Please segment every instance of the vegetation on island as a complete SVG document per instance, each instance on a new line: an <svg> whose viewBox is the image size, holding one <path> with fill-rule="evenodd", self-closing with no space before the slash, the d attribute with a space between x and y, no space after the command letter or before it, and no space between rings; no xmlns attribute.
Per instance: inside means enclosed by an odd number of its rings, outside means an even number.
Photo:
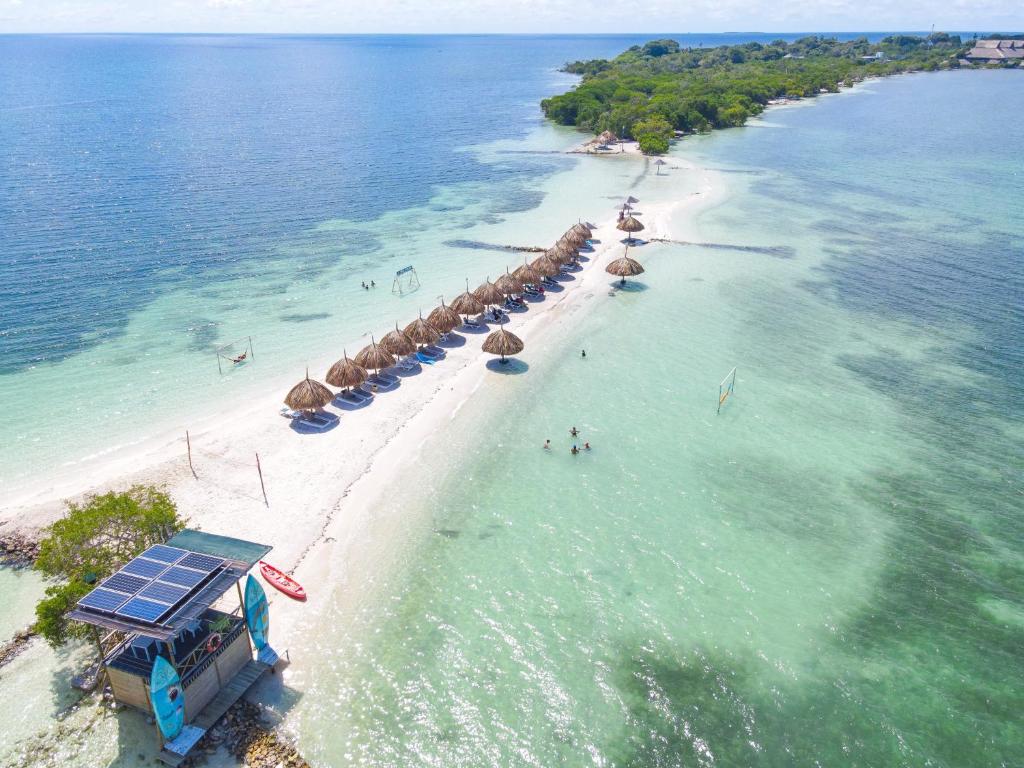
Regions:
<svg viewBox="0 0 1024 768"><path fill-rule="evenodd" d="M565 66L565 71L583 76L581 81L572 91L541 101L545 115L559 124L576 126L597 133L608 131L622 138L637 140L643 152L656 155L667 151L670 139L678 135L743 125L749 117L759 114L773 99L810 97L823 92L835 92L864 78L891 75L899 72L955 68L968 47L958 36L936 33L923 37L893 34L874 44L866 38L844 41L812 35L789 43L781 40L766 44L756 42L711 48L683 48L674 40L657 40L633 47L611 60L576 61Z"/></svg>
<svg viewBox="0 0 1024 768"><path fill-rule="evenodd" d="M91 496L82 504L69 503L67 515L47 528L34 567L50 578L59 581L46 589L46 596L36 605L36 622L32 629L55 647L62 645L70 638L83 636L88 627L69 620L67 615L81 598L101 580L110 575L151 545L164 542L185 526L168 494L150 486L134 486L123 492Z"/></svg>

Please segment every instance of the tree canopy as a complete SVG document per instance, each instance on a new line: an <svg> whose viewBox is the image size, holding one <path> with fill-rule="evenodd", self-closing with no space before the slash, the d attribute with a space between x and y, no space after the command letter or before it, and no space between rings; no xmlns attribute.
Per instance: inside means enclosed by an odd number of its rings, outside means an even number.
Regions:
<svg viewBox="0 0 1024 768"><path fill-rule="evenodd" d="M752 42L740 45L682 49L675 40L657 40L631 48L612 60L576 61L565 66L565 71L583 76L581 82L569 92L541 101L545 115L559 124L576 126L598 133L608 130L624 138L638 139L644 152L657 153L667 151L668 141L676 132L690 133L743 125L749 117L760 113L771 99L783 97L798 98L836 91L866 77L888 75L906 71L956 67L965 47L959 36L937 33L924 37L892 35L873 45L864 37L846 41L812 35L790 43L780 40L765 44Z"/></svg>
<svg viewBox="0 0 1024 768"><path fill-rule="evenodd" d="M89 592L98 580L105 578L153 544L164 542L185 526L168 494L149 486L134 486L124 492L90 496L83 504L69 503L67 515L46 529L34 567L58 583L47 588L45 597L37 605L35 630L54 646L62 645L71 637L80 636L85 629L68 621L67 614L82 596Z"/></svg>

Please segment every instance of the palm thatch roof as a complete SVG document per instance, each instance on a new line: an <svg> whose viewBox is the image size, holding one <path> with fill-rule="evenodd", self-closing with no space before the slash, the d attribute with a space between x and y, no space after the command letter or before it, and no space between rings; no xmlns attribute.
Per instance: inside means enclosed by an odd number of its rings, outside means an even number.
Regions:
<svg viewBox="0 0 1024 768"><path fill-rule="evenodd" d="M573 225L572 230L587 239L588 239L593 235L592 228L582 222Z"/></svg>
<svg viewBox="0 0 1024 768"><path fill-rule="evenodd" d="M600 142L605 144L610 143L617 142L618 138L615 134L610 131L606 130L600 134L597 138Z"/></svg>
<svg viewBox="0 0 1024 768"><path fill-rule="evenodd" d="M405 327L404 334L417 344L432 344L439 340L441 333L439 330L423 319L421 314L420 317Z"/></svg>
<svg viewBox="0 0 1024 768"><path fill-rule="evenodd" d="M574 227L565 232L559 242L564 242L577 249L585 245L587 240L589 239L589 235L585 235L579 232L578 233Z"/></svg>
<svg viewBox="0 0 1024 768"><path fill-rule="evenodd" d="M576 254L564 247L556 246L546 251L544 255L545 256L558 265L567 264L573 261Z"/></svg>
<svg viewBox="0 0 1024 768"><path fill-rule="evenodd" d="M523 289L523 285L522 281L515 277L506 270L506 274L501 276L494 282L494 286L505 296L509 296L517 293L521 293Z"/></svg>
<svg viewBox="0 0 1024 768"><path fill-rule="evenodd" d="M334 387L348 388L358 386L364 382L368 375L366 369L346 357L348 353L343 351L343 357L331 366L326 376L326 382Z"/></svg>
<svg viewBox="0 0 1024 768"><path fill-rule="evenodd" d="M379 344L379 346L394 355L399 356L413 354L416 350L416 342L405 333L399 329L396 322L395 330L388 333L384 336Z"/></svg>
<svg viewBox="0 0 1024 768"><path fill-rule="evenodd" d="M396 359L385 349L377 344L371 336L371 344L365 347L356 355L354 359L356 363L366 369L379 370L392 366L396 363Z"/></svg>
<svg viewBox="0 0 1024 768"><path fill-rule="evenodd" d="M457 311L445 305L442 298L441 305L433 310L428 316L427 321L428 323L443 333L447 333L462 325L462 320Z"/></svg>
<svg viewBox="0 0 1024 768"><path fill-rule="evenodd" d="M521 352L524 348L524 344L520 338L510 332L501 328L488 335L482 346L483 351L492 354L500 355L503 360L506 355L512 355Z"/></svg>
<svg viewBox="0 0 1024 768"><path fill-rule="evenodd" d="M479 301L486 305L501 304L504 300L504 296L498 288L492 283L488 279L473 292L474 297Z"/></svg>
<svg viewBox="0 0 1024 768"><path fill-rule="evenodd" d="M535 285L541 282L543 275L537 271L534 267L524 262L525 263L513 271L512 275L524 284L528 283ZM558 274L556 272L552 274Z"/></svg>
<svg viewBox="0 0 1024 768"><path fill-rule="evenodd" d="M467 291L461 294L454 300L450 306L452 310L464 315L470 315L479 313L483 311L485 306L474 294L468 290L468 280L467 282Z"/></svg>
<svg viewBox="0 0 1024 768"><path fill-rule="evenodd" d="M310 378L307 370L305 379L301 381L288 392L284 401L289 408L299 411L308 411L317 410L324 407L334 399L334 394L327 386Z"/></svg>
<svg viewBox="0 0 1024 768"><path fill-rule="evenodd" d="M630 233L641 231L645 228L641 221L633 216L627 216L616 224L617 229Z"/></svg>
<svg viewBox="0 0 1024 768"><path fill-rule="evenodd" d="M638 275L645 271L642 265L634 259L628 256L628 248L626 253L621 257L611 262L606 266L605 271L610 274L621 277L624 284L626 277Z"/></svg>
<svg viewBox="0 0 1024 768"><path fill-rule="evenodd" d="M540 275L546 277L552 277L558 275L560 271L560 263L546 253L530 263L530 267Z"/></svg>

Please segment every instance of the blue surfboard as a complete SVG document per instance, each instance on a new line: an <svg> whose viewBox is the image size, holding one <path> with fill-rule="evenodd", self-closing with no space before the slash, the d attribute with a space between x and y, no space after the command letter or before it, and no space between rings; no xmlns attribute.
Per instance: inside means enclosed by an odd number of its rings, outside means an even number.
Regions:
<svg viewBox="0 0 1024 768"><path fill-rule="evenodd" d="M184 712L185 696L178 673L164 657L158 656L152 669L150 684L150 696L156 720L161 732L167 740L172 740L180 734L184 724Z"/></svg>
<svg viewBox="0 0 1024 768"><path fill-rule="evenodd" d="M257 652L261 651L269 644L269 613L268 604L264 590L252 574L248 575L244 596L246 624Z"/></svg>

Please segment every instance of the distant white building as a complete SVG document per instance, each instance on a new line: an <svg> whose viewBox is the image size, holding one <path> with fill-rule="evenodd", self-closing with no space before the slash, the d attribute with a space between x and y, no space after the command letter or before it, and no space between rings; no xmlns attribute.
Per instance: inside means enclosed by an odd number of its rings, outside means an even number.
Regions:
<svg viewBox="0 0 1024 768"><path fill-rule="evenodd" d="M980 61L984 62L1017 60L1024 59L1024 40L979 40L968 53L966 58L971 61Z"/></svg>

